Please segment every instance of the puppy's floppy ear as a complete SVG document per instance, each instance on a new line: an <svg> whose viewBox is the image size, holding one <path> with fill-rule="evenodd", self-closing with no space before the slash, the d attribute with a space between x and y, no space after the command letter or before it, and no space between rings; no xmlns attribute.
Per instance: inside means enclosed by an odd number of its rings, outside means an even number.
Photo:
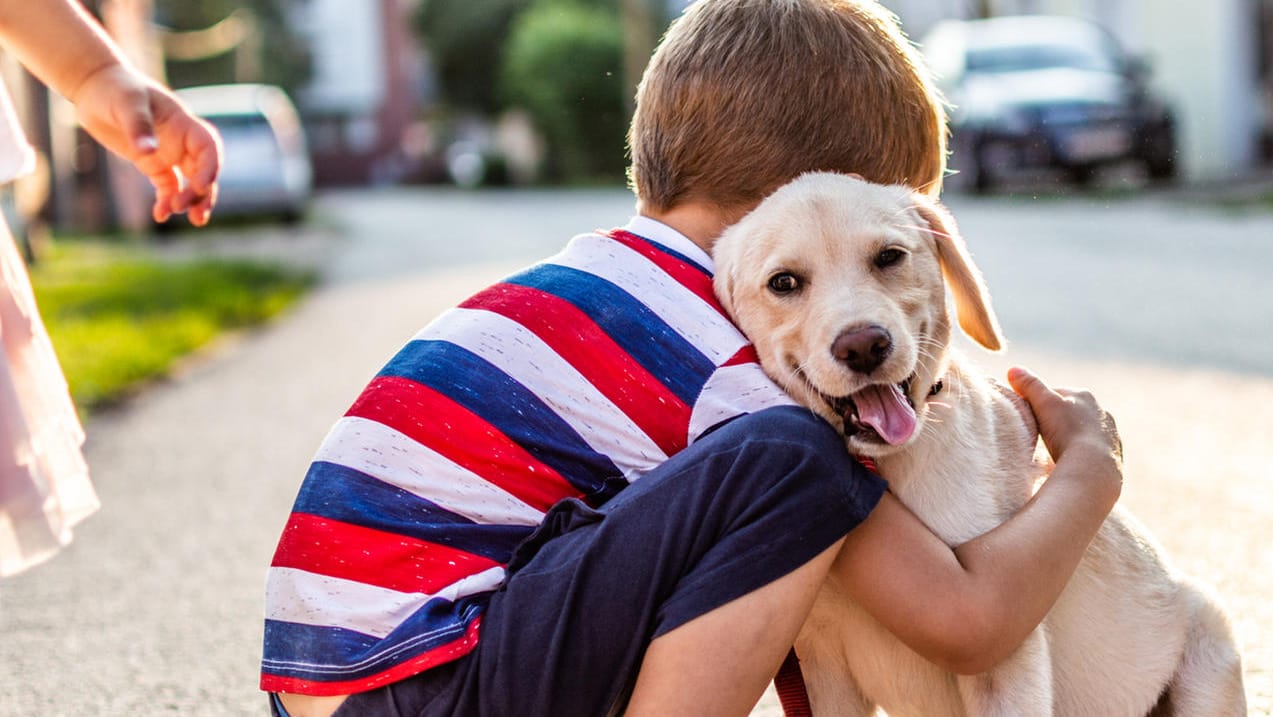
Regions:
<svg viewBox="0 0 1273 717"><path fill-rule="evenodd" d="M735 245L739 243L737 237L732 237L728 230L714 242L711 252L714 266L713 288L717 299L728 316L736 323L734 304L734 291L736 282L737 262L734 257L739 251Z"/></svg>
<svg viewBox="0 0 1273 717"><path fill-rule="evenodd" d="M988 350L997 351L1002 348L1003 336L990 303L989 294L980 271L973 262L964 241L957 232L953 218L941 206L917 194L914 199L916 212L928 224L945 280L953 295L959 323L964 332Z"/></svg>

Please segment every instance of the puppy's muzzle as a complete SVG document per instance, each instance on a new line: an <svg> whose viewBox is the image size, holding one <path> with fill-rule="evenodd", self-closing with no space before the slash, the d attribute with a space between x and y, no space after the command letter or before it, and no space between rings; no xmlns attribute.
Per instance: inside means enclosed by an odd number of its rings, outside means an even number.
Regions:
<svg viewBox="0 0 1273 717"><path fill-rule="evenodd" d="M846 365L853 371L868 375L876 369L891 355L894 345L889 331L879 325L871 325L844 331L832 342L831 351L836 360Z"/></svg>

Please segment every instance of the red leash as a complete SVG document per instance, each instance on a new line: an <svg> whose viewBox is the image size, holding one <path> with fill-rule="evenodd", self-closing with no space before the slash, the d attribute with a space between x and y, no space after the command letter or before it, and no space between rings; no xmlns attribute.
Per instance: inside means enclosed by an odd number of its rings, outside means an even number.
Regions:
<svg viewBox="0 0 1273 717"><path fill-rule="evenodd" d="M774 679L775 688L785 717L813 717L812 708L798 658L793 647L785 659ZM865 457L855 457L863 466L872 472L878 474L878 468L872 459Z"/></svg>
<svg viewBox="0 0 1273 717"><path fill-rule="evenodd" d="M811 705L800 667L798 658L793 648L782 664L774 679L774 683L785 717L813 717Z"/></svg>

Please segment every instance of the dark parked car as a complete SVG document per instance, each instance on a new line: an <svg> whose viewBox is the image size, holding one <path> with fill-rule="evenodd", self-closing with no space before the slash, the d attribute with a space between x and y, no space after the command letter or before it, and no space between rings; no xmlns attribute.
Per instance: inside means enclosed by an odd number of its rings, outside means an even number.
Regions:
<svg viewBox="0 0 1273 717"><path fill-rule="evenodd" d="M983 20L942 22L933 28L920 44L942 88L952 105L952 165L973 188L982 192L1009 175L1027 169L1059 168L1080 185L1090 181L1100 166L1129 160L1140 163L1151 180L1171 180L1177 175L1175 122L1170 107L1148 87L1149 71L1144 60L1127 55L1109 32L1092 23L1072 17L1013 16Z"/></svg>

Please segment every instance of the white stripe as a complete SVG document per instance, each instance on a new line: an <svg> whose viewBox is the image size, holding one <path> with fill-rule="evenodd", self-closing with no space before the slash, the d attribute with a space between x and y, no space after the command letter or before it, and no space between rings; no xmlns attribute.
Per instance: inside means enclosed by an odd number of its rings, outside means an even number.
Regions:
<svg viewBox="0 0 1273 717"><path fill-rule="evenodd" d="M610 458L630 481L668 458L643 430L570 364L534 333L517 322L494 312L478 309L453 309L416 335L417 340L443 340L456 344L488 361L539 398L574 429L592 449ZM611 377L617 384L624 378Z"/></svg>
<svg viewBox="0 0 1273 717"><path fill-rule="evenodd" d="M411 438L378 422L359 417L344 417L337 422L318 450L314 460L328 462L354 469L419 496L449 511L481 524L520 525L535 526L542 520L543 513L502 489Z"/></svg>
<svg viewBox="0 0 1273 717"><path fill-rule="evenodd" d="M623 230L664 246L688 258L710 272L715 273L714 263L709 254L687 237L671 227L647 216L637 215L631 218Z"/></svg>
<svg viewBox="0 0 1273 717"><path fill-rule="evenodd" d="M795 401L765 375L759 365L754 363L746 363L719 368L707 381L694 408L690 424L690 434L695 440L704 432L722 421L742 414L751 413L773 406L794 405Z"/></svg>
<svg viewBox="0 0 1273 717"><path fill-rule="evenodd" d="M726 361L747 343L739 331L711 305L669 275L655 263L624 245L607 237L589 235L574 238L566 251L549 260L554 263L588 272L616 284L650 308L660 319L690 342L716 364Z"/></svg>
<svg viewBox="0 0 1273 717"><path fill-rule="evenodd" d="M504 568L494 567L452 583L436 594L408 593L290 568L274 567L268 571L266 590L266 619L322 627L341 627L379 638L389 634L430 600L440 598L453 602L470 595L496 590L504 578Z"/></svg>

